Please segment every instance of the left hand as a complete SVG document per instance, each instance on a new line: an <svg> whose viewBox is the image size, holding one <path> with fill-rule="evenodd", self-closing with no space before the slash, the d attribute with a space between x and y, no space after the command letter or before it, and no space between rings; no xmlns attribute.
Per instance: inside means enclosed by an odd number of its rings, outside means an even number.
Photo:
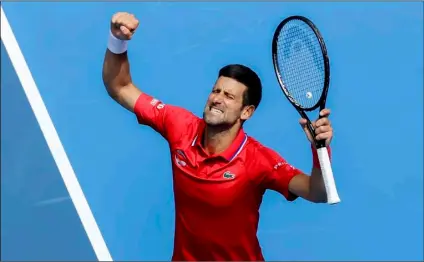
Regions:
<svg viewBox="0 0 424 262"><path fill-rule="evenodd" d="M333 128L332 128L330 120L328 118L330 114L330 110L328 109L323 109L320 113L321 118L316 121L311 121L312 125L315 129L315 138L318 140L325 140L326 147L327 146L329 146L331 142L333 135ZM314 146L315 148L315 144L312 136L309 131L309 130L306 125L307 124L307 120L303 118L302 117L299 121L299 122L306 135L308 139Z"/></svg>

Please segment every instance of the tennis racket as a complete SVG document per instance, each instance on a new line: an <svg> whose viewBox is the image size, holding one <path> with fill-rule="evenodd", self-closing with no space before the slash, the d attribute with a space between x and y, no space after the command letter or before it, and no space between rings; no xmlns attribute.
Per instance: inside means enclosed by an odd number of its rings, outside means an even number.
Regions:
<svg viewBox="0 0 424 262"><path fill-rule="evenodd" d="M325 145L325 140L316 140L314 135L315 131L306 112L316 110L318 107L320 111L325 108L330 79L330 71L329 60L324 40L316 26L308 19L302 16L290 16L282 21L278 26L275 31L272 42L272 56L274 68L280 87L287 98L303 118L307 120L307 127L314 138L323 178L327 194L327 202L330 204L335 204L340 202L333 175L331 164L326 146Z"/></svg>

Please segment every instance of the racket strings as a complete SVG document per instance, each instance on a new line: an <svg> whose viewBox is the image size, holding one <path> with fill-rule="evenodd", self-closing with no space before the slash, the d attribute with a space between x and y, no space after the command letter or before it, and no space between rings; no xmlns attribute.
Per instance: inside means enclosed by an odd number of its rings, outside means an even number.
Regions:
<svg viewBox="0 0 424 262"><path fill-rule="evenodd" d="M325 74L324 61L320 44L313 30L307 24L300 20L291 20L282 29L278 37L277 44L277 62L283 83L288 93L297 104L303 108L311 108L319 102L324 86Z"/></svg>

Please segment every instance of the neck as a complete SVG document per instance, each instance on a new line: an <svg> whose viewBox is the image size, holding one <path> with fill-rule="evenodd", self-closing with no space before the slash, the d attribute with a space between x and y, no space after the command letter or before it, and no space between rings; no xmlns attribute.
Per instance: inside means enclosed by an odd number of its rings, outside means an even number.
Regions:
<svg viewBox="0 0 424 262"><path fill-rule="evenodd" d="M207 125L205 129L203 140L203 144L205 149L210 155L219 154L226 150L232 143L236 137L240 129L240 125L234 125L230 128L226 127L216 127Z"/></svg>

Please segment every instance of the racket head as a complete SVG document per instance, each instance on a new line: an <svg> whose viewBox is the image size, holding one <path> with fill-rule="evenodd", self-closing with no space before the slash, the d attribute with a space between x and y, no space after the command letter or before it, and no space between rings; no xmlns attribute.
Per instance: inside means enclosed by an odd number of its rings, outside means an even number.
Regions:
<svg viewBox="0 0 424 262"><path fill-rule="evenodd" d="M296 15L288 17L279 23L275 31L272 42L272 55L274 70L280 86L283 92L288 99L298 110L307 111L312 111L319 107L322 110L325 106L330 79L330 71L329 58L324 40L320 32L311 20L305 17Z"/></svg>

